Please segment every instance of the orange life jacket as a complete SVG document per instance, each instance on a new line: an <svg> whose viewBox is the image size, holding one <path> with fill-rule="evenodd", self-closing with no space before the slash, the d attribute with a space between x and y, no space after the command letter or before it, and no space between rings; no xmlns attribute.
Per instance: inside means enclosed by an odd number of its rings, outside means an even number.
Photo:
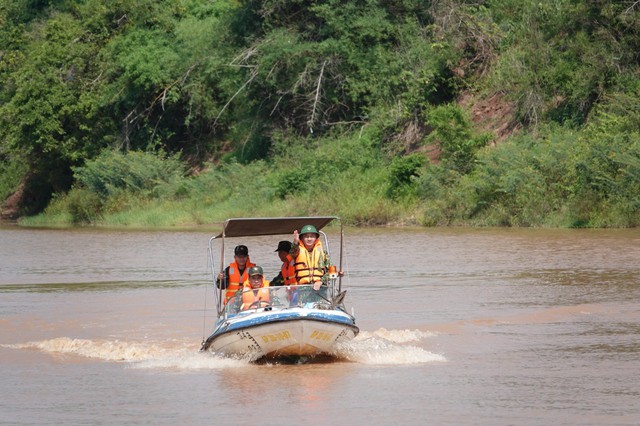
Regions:
<svg viewBox="0 0 640 426"><path fill-rule="evenodd" d="M311 251L308 251L302 242L299 244L299 252L294 263L296 280L299 285L314 283L321 280L325 273L325 265L324 265L326 258L320 239L318 237Z"/></svg>
<svg viewBox="0 0 640 426"><path fill-rule="evenodd" d="M281 273L283 280L283 285L297 285L296 276L296 272L293 259L291 255L287 255L286 260L281 267Z"/></svg>
<svg viewBox="0 0 640 426"><path fill-rule="evenodd" d="M244 282L248 277L247 273L249 268L255 266L255 264L250 262L248 258L246 263L245 268L242 274L240 274L238 265L234 260L229 266L229 281L226 288L226 297L225 302L236 294L236 293L241 287Z"/></svg>
<svg viewBox="0 0 640 426"><path fill-rule="evenodd" d="M247 280L243 283L242 298L242 302L241 310L249 309L254 302L262 301L266 302L270 302L269 281L263 278L261 286L257 289L253 289L249 281ZM261 307L259 303L253 306L256 307Z"/></svg>

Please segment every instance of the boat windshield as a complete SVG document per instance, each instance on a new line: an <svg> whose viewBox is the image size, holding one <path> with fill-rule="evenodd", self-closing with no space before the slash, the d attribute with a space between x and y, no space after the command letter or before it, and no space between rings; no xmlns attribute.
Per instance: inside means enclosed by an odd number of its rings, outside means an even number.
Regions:
<svg viewBox="0 0 640 426"><path fill-rule="evenodd" d="M327 287L323 286L319 291L315 291L311 285L295 285L293 286L278 286L266 288L262 288L255 291L253 295L243 295L242 291L237 292L236 295L229 299L224 309L224 315L228 317L247 311L254 311L257 309L272 310L298 307L319 308L333 309L335 306L332 302L334 296L331 292L331 287Z"/></svg>

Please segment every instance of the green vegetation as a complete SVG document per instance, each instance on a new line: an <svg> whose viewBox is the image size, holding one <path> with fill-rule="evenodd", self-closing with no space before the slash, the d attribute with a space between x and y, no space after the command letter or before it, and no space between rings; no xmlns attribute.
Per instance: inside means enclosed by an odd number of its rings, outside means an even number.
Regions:
<svg viewBox="0 0 640 426"><path fill-rule="evenodd" d="M186 226L216 222L235 216L335 214L356 225L389 224L580 227L639 227L640 221L640 4L613 1L451 0L260 1L238 0L0 0L0 196L5 216L19 216L23 225Z"/></svg>

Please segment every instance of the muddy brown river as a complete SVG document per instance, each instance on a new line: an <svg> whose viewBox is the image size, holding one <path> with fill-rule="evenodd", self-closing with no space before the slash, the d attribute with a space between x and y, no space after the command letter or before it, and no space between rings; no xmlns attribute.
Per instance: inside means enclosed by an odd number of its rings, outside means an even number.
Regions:
<svg viewBox="0 0 640 426"><path fill-rule="evenodd" d="M640 230L396 229L346 229L346 306L354 312L361 333L334 362L293 365L270 364L260 365L198 352L202 338L210 332L215 318L206 244L213 231L40 230L0 227L0 423L4 425L46 424L263 425L390 425L640 425ZM251 259L263 265L269 278L277 273L279 263L274 251L279 237L237 241L249 245Z"/></svg>

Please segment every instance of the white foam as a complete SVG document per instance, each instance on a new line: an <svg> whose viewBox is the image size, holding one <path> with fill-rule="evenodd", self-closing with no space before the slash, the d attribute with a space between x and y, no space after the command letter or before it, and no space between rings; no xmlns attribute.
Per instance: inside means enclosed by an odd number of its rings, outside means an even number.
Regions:
<svg viewBox="0 0 640 426"><path fill-rule="evenodd" d="M148 342L130 342L118 340L95 340L61 337L43 341L1 346L17 349L36 349L46 353L75 355L104 361L129 363L129 368L196 370L209 370L226 368L245 367L251 362L251 358L234 359L208 352L200 352L194 342L166 341L160 343ZM338 358L353 362L372 365L411 364L447 361L444 356L430 352L416 345L421 340L435 336L433 333L416 330L387 330L383 328L372 332L362 331L354 340L341 344L334 353Z"/></svg>
<svg viewBox="0 0 640 426"><path fill-rule="evenodd" d="M190 370L211 370L228 368L245 367L249 364L250 359L237 359L225 357L208 352L195 352L191 350L180 354L176 354L164 357L160 357L140 362L132 365L131 368L150 369L167 369Z"/></svg>
<svg viewBox="0 0 640 426"><path fill-rule="evenodd" d="M211 353L202 353L192 344L183 344L173 348L151 343L128 342L117 340L107 341L80 339L75 339L63 337L37 342L32 342L3 346L16 349L37 349L46 353L75 355L107 361L130 362L132 368L167 368L193 370L227 368L247 365L248 360L224 358Z"/></svg>
<svg viewBox="0 0 640 426"><path fill-rule="evenodd" d="M38 342L30 342L22 344L12 345L10 346L17 349L26 349L33 348L49 353L74 354L90 358L94 358L112 361L137 361L151 358L164 351L164 349L155 345L135 344L128 342L123 342L118 340L110 341L98 341L83 339L76 339L65 337L52 339Z"/></svg>
<svg viewBox="0 0 640 426"><path fill-rule="evenodd" d="M362 332L353 340L340 345L336 352L337 356L347 360L364 364L377 365L396 365L441 362L446 362L446 357L433 353L414 345L405 345L409 342L416 342L427 337L431 337L436 334L414 330L387 330L383 328L370 333Z"/></svg>
<svg viewBox="0 0 640 426"><path fill-rule="evenodd" d="M418 330L388 330L384 328L381 328L372 332L361 331L356 339L363 339L373 337L379 337L392 342L399 343L417 342L423 339L436 336L438 334L431 332L426 332Z"/></svg>

